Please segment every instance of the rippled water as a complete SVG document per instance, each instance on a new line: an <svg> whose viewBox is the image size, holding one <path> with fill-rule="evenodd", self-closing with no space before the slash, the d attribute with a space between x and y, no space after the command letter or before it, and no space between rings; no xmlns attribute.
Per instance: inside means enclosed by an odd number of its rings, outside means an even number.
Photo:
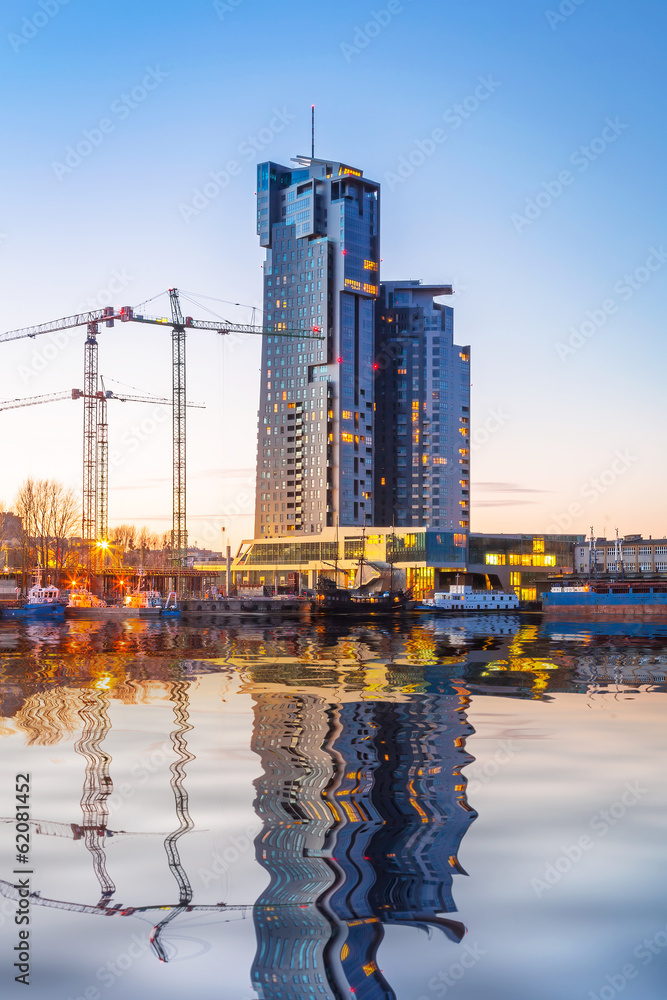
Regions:
<svg viewBox="0 0 667 1000"><path fill-rule="evenodd" d="M654 627L550 623L529 615L458 620L425 619L411 626L207 624L70 622L55 626L0 623L0 846L0 955L2 995L41 998L153 998L431 1000L449 996L466 1000L665 999L667 991L665 712L667 633ZM15 775L30 774L29 866L16 859ZM30 993L15 982L20 906L29 907ZM28 878L32 895L21 905L16 886Z"/></svg>

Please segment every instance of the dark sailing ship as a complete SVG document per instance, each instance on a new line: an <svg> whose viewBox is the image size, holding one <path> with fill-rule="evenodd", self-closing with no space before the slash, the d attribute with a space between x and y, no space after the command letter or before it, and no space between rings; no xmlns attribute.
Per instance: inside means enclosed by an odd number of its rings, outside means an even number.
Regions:
<svg viewBox="0 0 667 1000"><path fill-rule="evenodd" d="M361 540L361 548L356 576L357 588L353 590L337 586L338 564L336 559L334 580L324 578L320 580L317 594L311 603L312 610L318 613L336 615L355 615L398 614L403 612L413 605L411 592L393 589L393 546L390 564L390 584L388 589L384 591L364 593L361 588L374 577L372 573L369 578L365 579L364 568L369 565L365 558L365 525Z"/></svg>

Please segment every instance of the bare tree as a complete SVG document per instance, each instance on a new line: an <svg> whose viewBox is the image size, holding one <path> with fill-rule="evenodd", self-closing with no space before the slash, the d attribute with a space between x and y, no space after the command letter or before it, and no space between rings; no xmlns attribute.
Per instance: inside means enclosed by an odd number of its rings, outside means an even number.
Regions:
<svg viewBox="0 0 667 1000"><path fill-rule="evenodd" d="M78 562L78 558L70 549L68 541L78 528L80 517L80 506L74 493L71 489L67 489L55 481L49 481L48 499L50 507L49 518L50 535L52 543L52 564L55 569L56 578L60 581L64 570L73 568L74 564Z"/></svg>
<svg viewBox="0 0 667 1000"><path fill-rule="evenodd" d="M123 553L134 550L136 541L137 531L135 525L122 524L119 526L111 529L110 534L110 540L122 548Z"/></svg>
<svg viewBox="0 0 667 1000"><path fill-rule="evenodd" d="M29 477L20 485L15 502L15 512L22 522L21 543L23 572L27 573L37 565L53 572L57 583L60 579L65 566L70 562L70 551L67 542L77 527L79 515L79 506L73 491L54 480L35 480Z"/></svg>

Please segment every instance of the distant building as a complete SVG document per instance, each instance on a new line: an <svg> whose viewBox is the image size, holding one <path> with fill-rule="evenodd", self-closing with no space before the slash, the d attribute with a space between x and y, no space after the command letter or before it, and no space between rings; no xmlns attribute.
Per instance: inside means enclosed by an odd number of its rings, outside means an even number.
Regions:
<svg viewBox="0 0 667 1000"><path fill-rule="evenodd" d="M471 533L468 540L468 573L477 581L487 579L491 584L515 591L522 601L536 600L545 589L550 589L549 577L572 574L574 548L583 541L584 535L483 534Z"/></svg>
<svg viewBox="0 0 667 1000"><path fill-rule="evenodd" d="M22 537L22 522L20 517L10 512L4 513L0 513L0 548L8 547L8 548L21 546Z"/></svg>
<svg viewBox="0 0 667 1000"><path fill-rule="evenodd" d="M258 165L257 194L257 233L267 253L264 269L264 324L271 330L303 329L303 339L268 335L263 338L258 436L255 537L318 532L337 523L347 526L373 523L373 368L375 301L378 294L380 258L380 185L364 178L362 171L336 161L298 157L291 167L269 162ZM307 336L317 329L324 341Z"/></svg>
<svg viewBox="0 0 667 1000"><path fill-rule="evenodd" d="M574 546L584 542L584 535L553 535L460 533L423 528L374 528L364 534L360 528L325 529L317 539L298 538L274 540L255 539L243 542L233 563L234 582L237 587L265 585L270 588L294 592L307 588L315 589L321 578L337 579L340 586L353 584L362 550L366 566L376 571L376 587L381 589L393 583L394 587L411 588L416 597L427 596L454 583L471 584L475 587L513 589L523 601L533 600L550 587L549 579L555 575L572 574Z"/></svg>
<svg viewBox="0 0 667 1000"><path fill-rule="evenodd" d="M574 569L577 574L610 575L616 577L638 575L660 576L667 573L667 539L645 539L641 534L633 534L617 539L596 538L593 544L581 537L574 551Z"/></svg>
<svg viewBox="0 0 667 1000"><path fill-rule="evenodd" d="M446 578L454 582L456 575L466 571L466 535L462 533L377 527L365 532L365 541L362 528L326 528L317 539L295 537L270 540L258 539L243 541L232 566L234 583L238 588L263 585L278 590L297 592L305 588L315 589L322 578L337 579L338 585L353 585L361 554L363 553L367 571L375 572L375 579L380 587L411 588L417 596L430 592Z"/></svg>
<svg viewBox="0 0 667 1000"><path fill-rule="evenodd" d="M375 476L374 493L376 525L417 526L455 532L468 532L470 520L470 348L453 344L453 308L433 301L435 297L453 294L451 285L425 285L412 281L382 282L376 309Z"/></svg>

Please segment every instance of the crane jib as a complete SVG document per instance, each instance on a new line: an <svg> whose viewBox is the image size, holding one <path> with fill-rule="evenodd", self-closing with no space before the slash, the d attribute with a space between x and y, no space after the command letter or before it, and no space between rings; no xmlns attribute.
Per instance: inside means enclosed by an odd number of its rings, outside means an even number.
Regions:
<svg viewBox="0 0 667 1000"><path fill-rule="evenodd" d="M326 337L321 327L314 325L307 329L274 329L270 326L231 323L226 320L199 320L182 314L178 289L168 289L172 317L152 317L136 312L132 306L110 307L69 316L57 320L0 334L0 343L81 327L87 327L84 369L84 391L73 390L69 398L83 398L85 414L84 423L84 467L83 538L89 542L88 563L92 569L97 523L100 517L100 488L105 495L108 488L106 448L106 399L113 398L123 401L133 398L98 392L97 336L100 323L112 328L116 321L166 326L172 330L173 444L173 503L172 558L175 569L185 566L187 550L186 509L186 407L193 405L186 402L186 374L185 335L187 330L211 331L217 334L265 335L307 341L324 341ZM53 394L47 397L0 402L0 410L68 397L67 394ZM100 529L106 532L106 512Z"/></svg>

